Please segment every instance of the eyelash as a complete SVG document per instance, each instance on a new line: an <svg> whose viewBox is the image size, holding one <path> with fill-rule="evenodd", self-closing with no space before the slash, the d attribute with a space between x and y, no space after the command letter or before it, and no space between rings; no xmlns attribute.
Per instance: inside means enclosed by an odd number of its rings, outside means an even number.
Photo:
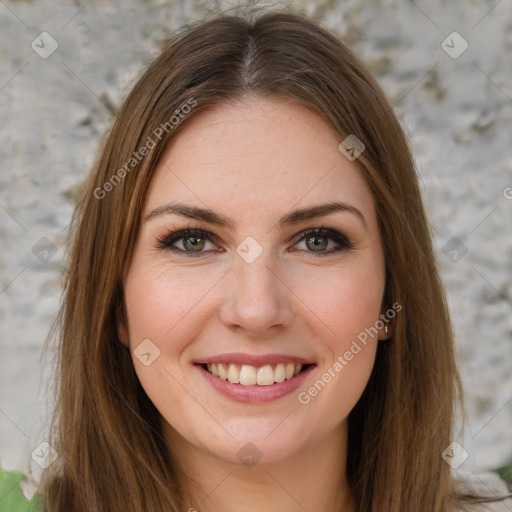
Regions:
<svg viewBox="0 0 512 512"><path fill-rule="evenodd" d="M182 239L190 237L194 237L204 239L215 243L218 239L215 235L202 229L190 227L169 233L161 237L157 238L156 249L169 250L178 254L185 254L192 257L198 257L204 255L207 251L187 251L177 248L173 244ZM352 244L345 236L334 229L323 227L318 228L311 228L296 235L290 240L295 245L311 235L324 237L332 240L336 242L339 246L326 251L321 252L311 251L305 251L315 257L323 257L342 250L348 250L353 248Z"/></svg>

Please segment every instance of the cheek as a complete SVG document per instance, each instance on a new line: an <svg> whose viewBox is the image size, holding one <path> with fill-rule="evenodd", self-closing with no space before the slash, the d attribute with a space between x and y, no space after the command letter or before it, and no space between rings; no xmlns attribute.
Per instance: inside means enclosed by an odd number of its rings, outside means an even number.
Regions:
<svg viewBox="0 0 512 512"><path fill-rule="evenodd" d="M346 417L359 399L365 388L373 368L378 341L375 326L381 312L381 304L384 288L384 272L380 265L352 265L334 270L320 279L312 277L301 282L300 296L308 296L307 304L311 311L310 316L317 316L320 321L316 335L324 356L317 371L316 379L300 391L299 402L304 405L310 404L317 410L328 410L332 412L327 424L333 426Z"/></svg>
<svg viewBox="0 0 512 512"><path fill-rule="evenodd" d="M195 284L191 286L189 277L175 273L171 275L160 266L138 264L136 259L124 284L124 290L127 313L129 321L129 336L130 348L134 369L141 384L149 398L164 417L171 418L175 417L174 406L181 404L186 394L180 384L183 379L183 370L180 364L180 355L201 328L193 320L199 309L198 304L208 289L208 282L191 280ZM149 358L143 356L149 352Z"/></svg>
<svg viewBox="0 0 512 512"><path fill-rule="evenodd" d="M331 347L338 346L341 351L348 340L354 339L367 328L374 325L379 317L384 289L384 273L378 265L350 265L316 275L312 273L308 277L303 275L297 280L298 296L304 297L304 301L311 310L322 322L325 332L326 339Z"/></svg>
<svg viewBox="0 0 512 512"><path fill-rule="evenodd" d="M215 283L214 272L202 275L200 280L189 272L170 272L162 267L134 267L124 285L126 305L130 331L130 342L133 347L140 340L147 338L154 339L157 344L167 350L171 339L173 351L180 350L179 342L184 337L189 337L183 332L186 326L189 330L193 330L195 323L189 321L207 304L207 292Z"/></svg>
<svg viewBox="0 0 512 512"><path fill-rule="evenodd" d="M367 294L359 282L343 281L332 294L324 294L322 300L318 299L313 307L323 315L321 317L329 329L321 327L323 335L318 336L321 341L323 355L314 379L301 389L297 397L299 403L322 415L325 423L322 427L328 430L333 428L346 418L361 396L369 380L374 364L378 341L376 332L372 330L380 312L380 293Z"/></svg>
<svg viewBox="0 0 512 512"><path fill-rule="evenodd" d="M364 328L374 324L378 318L382 294L377 290L373 289L374 283L366 283L359 281L348 280L337 283L333 283L333 289L329 294L325 294L322 300L322 307L326 317L326 322L336 334L342 334L344 338L356 336Z"/></svg>

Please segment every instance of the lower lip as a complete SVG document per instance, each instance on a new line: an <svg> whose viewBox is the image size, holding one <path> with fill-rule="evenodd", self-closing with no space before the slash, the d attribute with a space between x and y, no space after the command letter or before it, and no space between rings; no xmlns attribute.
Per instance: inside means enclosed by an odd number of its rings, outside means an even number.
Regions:
<svg viewBox="0 0 512 512"><path fill-rule="evenodd" d="M279 383L275 383L267 386L251 385L234 384L215 376L206 370L200 365L195 365L206 380L221 394L235 401L246 403L258 403L274 401L287 395L297 390L303 383L315 366L315 365L308 366L308 368L292 378Z"/></svg>

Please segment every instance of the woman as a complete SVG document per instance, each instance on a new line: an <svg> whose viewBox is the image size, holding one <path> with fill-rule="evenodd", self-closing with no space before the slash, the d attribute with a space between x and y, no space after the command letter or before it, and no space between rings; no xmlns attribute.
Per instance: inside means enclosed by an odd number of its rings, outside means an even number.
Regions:
<svg viewBox="0 0 512 512"><path fill-rule="evenodd" d="M190 27L175 37L142 76L120 110L76 213L74 239L59 325L58 397L50 443L59 456L45 473L39 489L43 511L179 511L323 510L396 512L401 511L502 510L509 505L491 489L484 489L485 505L475 505L474 489L457 490L449 466L454 404L459 391L449 318L409 147L390 105L368 70L339 40L304 18L279 11L243 17L222 16Z"/></svg>

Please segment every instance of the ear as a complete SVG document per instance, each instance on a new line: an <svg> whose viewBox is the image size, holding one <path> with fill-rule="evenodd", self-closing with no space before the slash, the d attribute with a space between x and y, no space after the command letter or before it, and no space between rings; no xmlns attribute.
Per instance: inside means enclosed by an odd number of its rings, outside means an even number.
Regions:
<svg viewBox="0 0 512 512"><path fill-rule="evenodd" d="M129 348L129 332L126 319L125 309L124 302L124 298L116 311L116 319L118 340L126 347Z"/></svg>
<svg viewBox="0 0 512 512"><path fill-rule="evenodd" d="M382 308L378 323L383 327L379 329L378 336L378 341L384 341L388 340L393 337L394 328L394 324L393 319L395 315L389 317L389 311L393 308L388 307L385 301Z"/></svg>
<svg viewBox="0 0 512 512"><path fill-rule="evenodd" d="M122 344L128 348L129 348L129 337L128 330L124 322L118 322L118 338L121 343Z"/></svg>
<svg viewBox="0 0 512 512"><path fill-rule="evenodd" d="M378 336L378 340L381 341L385 341L390 339L393 335L393 323L386 318L387 319L383 320L384 324L385 324L383 328L379 330ZM381 319L383 316L385 315L381 315ZM386 329L387 327L387 331L386 333Z"/></svg>
<svg viewBox="0 0 512 512"><path fill-rule="evenodd" d="M379 319L383 321L384 325L382 329L379 330L378 336L378 340L385 341L393 337L394 331L394 318L396 313L394 311L394 303L391 288L391 284L392 276L386 263L385 287L381 305L381 312ZM393 316L390 315L390 310L393 311Z"/></svg>

